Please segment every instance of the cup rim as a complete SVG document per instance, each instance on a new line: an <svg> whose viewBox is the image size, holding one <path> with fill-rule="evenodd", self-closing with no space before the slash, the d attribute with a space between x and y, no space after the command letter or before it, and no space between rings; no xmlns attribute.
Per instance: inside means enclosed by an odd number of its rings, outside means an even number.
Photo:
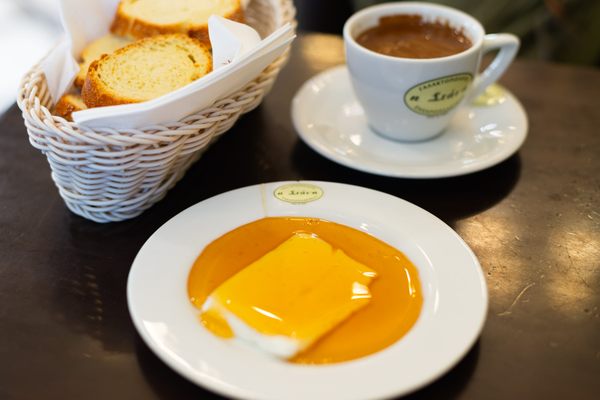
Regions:
<svg viewBox="0 0 600 400"><path fill-rule="evenodd" d="M467 56L479 50L482 45L486 33L480 22L472 16L462 11L452 7L433 3L417 2L392 2L367 7L354 13L345 23L343 29L343 35L345 42L351 45L360 51L370 56L375 56L382 59L393 60L397 62L420 63L429 63L443 61L447 61ZM368 16L375 12L387 9L392 10L398 10L397 14L401 14L401 8L409 8L414 6L430 9L449 11L457 14L462 18L472 23L482 33L472 44L469 48L461 52L447 56L431 58L415 58L391 56L373 51L359 44L351 33L351 29L359 20ZM388 15L395 15L391 13Z"/></svg>

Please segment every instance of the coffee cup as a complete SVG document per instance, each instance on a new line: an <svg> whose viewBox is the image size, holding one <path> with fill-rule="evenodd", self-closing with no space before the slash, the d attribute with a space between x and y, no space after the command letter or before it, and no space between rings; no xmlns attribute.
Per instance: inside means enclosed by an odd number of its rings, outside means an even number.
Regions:
<svg viewBox="0 0 600 400"><path fill-rule="evenodd" d="M354 14L346 23L343 31L347 65L355 94L365 112L368 123L375 132L387 138L400 141L423 141L437 136L448 126L453 116L463 103L472 101L501 76L513 60L519 48L519 39L510 33L486 34L481 24L473 17L463 12L446 6L417 2L398 2L378 5L366 8ZM410 54L402 56L385 54L368 48L358 42L359 36L368 30L376 28L383 23L381 18L394 19L402 16L419 19L433 29L450 29L466 40L467 46L454 54L437 56L435 51L426 58L417 58ZM499 52L484 71L479 73L482 55L495 50ZM420 50L418 41L415 49Z"/></svg>

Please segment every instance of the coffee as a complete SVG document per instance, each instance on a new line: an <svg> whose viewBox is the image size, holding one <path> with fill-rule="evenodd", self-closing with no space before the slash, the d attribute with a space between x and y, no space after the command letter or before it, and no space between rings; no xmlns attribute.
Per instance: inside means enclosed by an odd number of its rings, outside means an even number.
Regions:
<svg viewBox="0 0 600 400"><path fill-rule="evenodd" d="M462 30L450 26L447 22L433 21L426 21L419 15L405 15L401 14L381 17L378 25L363 32L355 39L359 44L375 52L396 57L422 59L444 57L463 52L472 46L471 41L465 35Z"/></svg>
<svg viewBox="0 0 600 400"><path fill-rule="evenodd" d="M393 1L365 8L356 13L345 23L343 31L348 75L355 95L363 111L369 130L392 140L409 141L421 141L433 138L448 127L461 106L468 104L499 78L512 61L519 47L519 38L509 34L486 35L484 29L476 19L458 10L427 2ZM479 73L480 61L483 54L496 49L497 54L484 72Z"/></svg>

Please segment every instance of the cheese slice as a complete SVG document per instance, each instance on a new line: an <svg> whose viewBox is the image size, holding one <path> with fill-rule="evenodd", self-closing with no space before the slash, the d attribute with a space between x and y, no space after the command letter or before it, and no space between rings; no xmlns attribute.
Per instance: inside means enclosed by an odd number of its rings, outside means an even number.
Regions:
<svg viewBox="0 0 600 400"><path fill-rule="evenodd" d="M227 338L235 338L280 358L290 358L308 347L352 314L369 303L371 296L369 285L377 275L375 271L349 257L341 249L335 249L327 242L312 234L299 232L271 251L230 278L213 291L202 307L202 320L205 326L217 335Z"/></svg>

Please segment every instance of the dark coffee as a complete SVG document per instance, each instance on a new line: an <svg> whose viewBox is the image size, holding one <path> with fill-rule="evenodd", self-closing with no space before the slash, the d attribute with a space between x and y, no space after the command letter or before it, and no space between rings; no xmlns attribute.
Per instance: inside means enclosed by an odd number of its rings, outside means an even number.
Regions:
<svg viewBox="0 0 600 400"><path fill-rule="evenodd" d="M453 28L446 22L436 21L432 22L426 21L419 15L394 15L381 18L378 25L361 33L356 40L361 45L373 51L390 56L421 59L443 57L463 52L472 46L471 42L465 35L462 29Z"/></svg>

